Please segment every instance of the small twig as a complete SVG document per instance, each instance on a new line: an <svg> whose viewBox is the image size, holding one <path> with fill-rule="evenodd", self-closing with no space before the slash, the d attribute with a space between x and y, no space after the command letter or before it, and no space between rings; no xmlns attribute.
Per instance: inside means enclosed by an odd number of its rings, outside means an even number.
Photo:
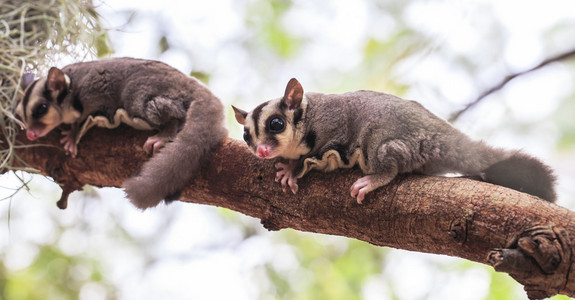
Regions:
<svg viewBox="0 0 575 300"><path fill-rule="evenodd" d="M450 122L454 122L465 112L477 104L486 97L491 94L501 89L508 83L512 80L518 77L539 69L553 62L564 60L568 59L575 56L575 49L571 49L570 51L554 56L543 61L534 67L527 70L512 74L505 77L501 82L489 89L480 94L476 99L469 103L462 109L452 115L449 119Z"/></svg>

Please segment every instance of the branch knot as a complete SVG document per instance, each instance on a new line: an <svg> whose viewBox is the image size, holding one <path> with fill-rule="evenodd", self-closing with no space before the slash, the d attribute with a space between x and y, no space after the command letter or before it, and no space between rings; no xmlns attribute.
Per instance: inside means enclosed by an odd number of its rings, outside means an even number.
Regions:
<svg viewBox="0 0 575 300"><path fill-rule="evenodd" d="M550 225L541 225L527 229L512 239L505 249L495 249L488 254L487 262L494 267L496 271L506 272L523 285L529 299L540 299L552 296L566 289L568 281L572 258L571 243L566 230L558 226Z"/></svg>

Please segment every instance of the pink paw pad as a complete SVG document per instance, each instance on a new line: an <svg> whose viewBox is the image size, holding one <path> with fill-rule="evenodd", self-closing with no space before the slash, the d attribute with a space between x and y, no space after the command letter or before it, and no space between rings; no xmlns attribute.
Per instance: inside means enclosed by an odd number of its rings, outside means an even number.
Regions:
<svg viewBox="0 0 575 300"><path fill-rule="evenodd" d="M351 187L351 196L357 199L358 204L362 204L366 194L372 189L370 189L371 181L371 177L369 176L364 176L366 177L362 177L355 182Z"/></svg>
<svg viewBox="0 0 575 300"><path fill-rule="evenodd" d="M147 153L151 153L153 154L158 153L160 149L164 146L166 141L164 138L157 136L150 136L146 141L143 146L143 148Z"/></svg>
<svg viewBox="0 0 575 300"><path fill-rule="evenodd" d="M276 176L275 181L281 183L283 191L286 192L286 188L289 187L293 194L296 194L298 190L297 179L293 174L292 165L282 163L278 163L274 166L279 170L276 172Z"/></svg>

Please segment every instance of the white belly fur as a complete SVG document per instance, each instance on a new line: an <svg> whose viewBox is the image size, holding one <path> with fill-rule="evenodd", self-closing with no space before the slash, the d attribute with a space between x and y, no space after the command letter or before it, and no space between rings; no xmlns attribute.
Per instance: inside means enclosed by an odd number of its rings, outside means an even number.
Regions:
<svg viewBox="0 0 575 300"><path fill-rule="evenodd" d="M111 128L109 129L117 128L121 123L125 123L125 124L138 130L152 130L153 128L144 120L140 118L134 118L130 117L128 113L123 109L118 109L115 114L112 122L110 122L108 118L104 116L89 116L84 123L82 127L79 131L76 137L76 144L80 141L81 137L91 128L95 126L100 127Z"/></svg>

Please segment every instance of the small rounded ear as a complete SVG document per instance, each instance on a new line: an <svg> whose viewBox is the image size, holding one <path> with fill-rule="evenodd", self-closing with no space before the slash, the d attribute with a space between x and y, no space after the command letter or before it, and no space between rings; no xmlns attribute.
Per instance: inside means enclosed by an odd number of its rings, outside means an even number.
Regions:
<svg viewBox="0 0 575 300"><path fill-rule="evenodd" d="M23 74L21 80L21 86L22 90L26 90L27 87L31 85L30 84L34 82L34 77L35 77L34 73L28 72L27 72Z"/></svg>
<svg viewBox="0 0 575 300"><path fill-rule="evenodd" d="M64 72L56 67L51 67L48 74L47 79L46 86L49 91L54 92L60 92L66 89L66 80Z"/></svg>
<svg viewBox="0 0 575 300"><path fill-rule="evenodd" d="M235 117L238 123L242 125L245 125L245 120L248 113L232 105L235 115Z"/></svg>
<svg viewBox="0 0 575 300"><path fill-rule="evenodd" d="M282 101L287 105L288 109L294 110L295 109L299 109L303 96L304 92L302 87L300 83L293 77L288 83Z"/></svg>

